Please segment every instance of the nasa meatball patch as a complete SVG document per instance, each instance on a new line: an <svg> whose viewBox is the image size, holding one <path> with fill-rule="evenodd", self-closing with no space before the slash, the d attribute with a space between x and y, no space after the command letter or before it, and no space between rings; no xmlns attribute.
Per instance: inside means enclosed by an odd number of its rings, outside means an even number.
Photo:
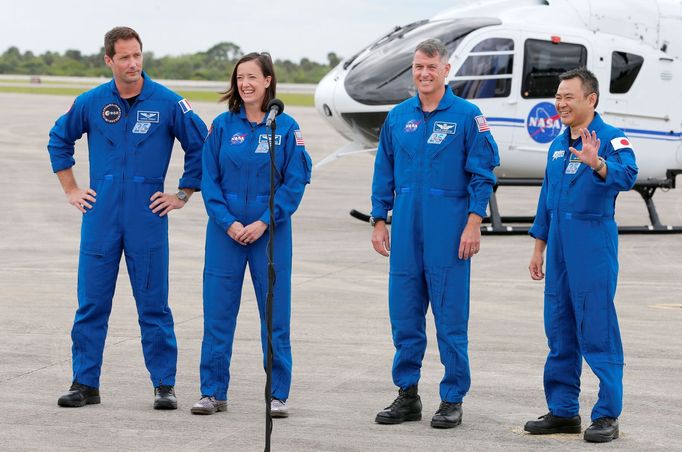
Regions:
<svg viewBox="0 0 682 452"><path fill-rule="evenodd" d="M611 144L614 150L617 150L625 148L632 148L632 145L628 139L624 137L619 137L612 140L611 139Z"/></svg>
<svg viewBox="0 0 682 452"><path fill-rule="evenodd" d="M121 108L117 104L111 103L105 106L102 111L102 117L104 121L111 124L115 123L119 121L121 117Z"/></svg>
<svg viewBox="0 0 682 452"><path fill-rule="evenodd" d="M415 132L418 128L421 122L421 121L416 120L412 119L413 120L409 120L405 125L403 129L405 133L411 133Z"/></svg>

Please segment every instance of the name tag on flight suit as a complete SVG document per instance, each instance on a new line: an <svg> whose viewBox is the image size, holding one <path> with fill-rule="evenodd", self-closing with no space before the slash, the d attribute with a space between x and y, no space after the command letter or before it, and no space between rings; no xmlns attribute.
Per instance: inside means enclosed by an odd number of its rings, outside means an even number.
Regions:
<svg viewBox="0 0 682 452"><path fill-rule="evenodd" d="M571 157L567 167L565 171L565 174L576 174L581 164L580 160L574 155L571 155Z"/></svg>

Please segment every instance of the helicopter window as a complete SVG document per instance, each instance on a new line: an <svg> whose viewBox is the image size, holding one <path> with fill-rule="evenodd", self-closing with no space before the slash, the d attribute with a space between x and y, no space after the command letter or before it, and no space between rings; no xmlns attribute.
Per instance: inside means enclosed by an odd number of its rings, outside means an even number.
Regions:
<svg viewBox="0 0 682 452"><path fill-rule="evenodd" d="M512 39L504 38L490 38L482 41L475 46L454 77L449 83L455 94L462 98L471 99L506 97L510 94L512 77L514 43Z"/></svg>
<svg viewBox="0 0 682 452"><path fill-rule="evenodd" d="M511 74L513 65L513 54L509 54L501 55L497 54L493 55L487 54L483 55L471 54L457 72L456 77L469 76L489 76Z"/></svg>
<svg viewBox="0 0 682 452"><path fill-rule="evenodd" d="M499 19L483 18L465 18L467 19L438 20L415 23L393 31L356 56L348 67L344 85L348 94L353 100L368 105L388 105L398 103L416 94L411 71L415 48L422 41L429 38L439 38L451 53L455 52L462 39L473 31L487 26L500 25Z"/></svg>
<svg viewBox="0 0 682 452"><path fill-rule="evenodd" d="M566 43L554 43L548 41L529 39L525 43L525 54L521 94L525 98L553 98L559 83L559 75L566 71L586 65L587 57L587 50L583 45Z"/></svg>
<svg viewBox="0 0 682 452"><path fill-rule="evenodd" d="M636 78L643 64L644 59L641 56L625 52L616 51L612 53L610 89L610 93L627 93L630 89Z"/></svg>
<svg viewBox="0 0 682 452"><path fill-rule="evenodd" d="M512 39L504 38L490 38L483 41L479 43L472 49L471 53L481 52L504 51L514 51L514 42Z"/></svg>

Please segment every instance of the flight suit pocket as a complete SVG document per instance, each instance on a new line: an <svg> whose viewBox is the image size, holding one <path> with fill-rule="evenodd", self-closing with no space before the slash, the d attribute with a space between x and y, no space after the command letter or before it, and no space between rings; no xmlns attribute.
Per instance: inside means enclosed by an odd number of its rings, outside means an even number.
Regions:
<svg viewBox="0 0 682 452"><path fill-rule="evenodd" d="M562 179L563 163L558 161L554 162L550 162L548 165L546 175L547 180L545 181L547 192L547 209L553 209L555 201L557 198L557 193L561 188L560 183Z"/></svg>
<svg viewBox="0 0 682 452"><path fill-rule="evenodd" d="M561 337L560 332L561 324L559 298L555 292L546 290L544 294L544 324L545 332L548 342L549 347L553 350L559 348L559 342Z"/></svg>
<svg viewBox="0 0 682 452"><path fill-rule="evenodd" d="M496 167L500 165L498 146L491 134L489 133L485 135L487 146L489 150L490 154L490 162L491 166Z"/></svg>
<svg viewBox="0 0 682 452"><path fill-rule="evenodd" d="M92 208L90 209L86 209L85 215L92 215L96 212L102 210L107 210L105 205L108 200L108 193L113 182L113 175L105 175L103 178L92 181L90 188L95 191L95 203L91 202Z"/></svg>
<svg viewBox="0 0 682 452"><path fill-rule="evenodd" d="M450 267L428 270L428 290L436 323L441 328L449 335L466 336L467 332L467 323L469 315L468 288L466 281L468 277L468 270L464 264L456 267Z"/></svg>
<svg viewBox="0 0 682 452"><path fill-rule="evenodd" d="M311 180L312 172L312 161L310 156L305 152L304 152L302 157L303 159L304 177L305 184L310 184Z"/></svg>
<svg viewBox="0 0 682 452"><path fill-rule="evenodd" d="M592 292L586 292L578 295L579 298L578 303L582 307L581 330L580 336L584 352L595 353L606 353L610 352L610 328L606 295Z"/></svg>
<svg viewBox="0 0 682 452"><path fill-rule="evenodd" d="M255 165L255 186L253 188L258 191L269 190L271 174L270 159L269 154L256 155L257 161L252 164ZM275 187L277 187L281 180L281 159L277 154L275 157Z"/></svg>
<svg viewBox="0 0 682 452"><path fill-rule="evenodd" d="M107 272L110 271L105 260L105 250L103 245L96 243L81 243L79 260L78 287L79 296L84 295L86 299L97 299L108 293L109 282L107 278Z"/></svg>
<svg viewBox="0 0 682 452"><path fill-rule="evenodd" d="M466 190L452 189L448 189L432 188L428 190L430 194L435 196L439 196L447 198L464 198L468 196L468 192Z"/></svg>
<svg viewBox="0 0 682 452"><path fill-rule="evenodd" d="M163 247L159 246L148 250L143 257L146 260L144 268L144 272L141 276L139 283L142 290L148 294L162 295L166 292L167 280L167 256ZM153 297L152 300L157 300L157 297Z"/></svg>
<svg viewBox="0 0 682 452"><path fill-rule="evenodd" d="M135 176L133 179L135 191L135 204L136 210L152 214L158 216L158 212L154 213L149 207L152 203L151 196L157 192L163 193L163 178L151 178L140 176Z"/></svg>

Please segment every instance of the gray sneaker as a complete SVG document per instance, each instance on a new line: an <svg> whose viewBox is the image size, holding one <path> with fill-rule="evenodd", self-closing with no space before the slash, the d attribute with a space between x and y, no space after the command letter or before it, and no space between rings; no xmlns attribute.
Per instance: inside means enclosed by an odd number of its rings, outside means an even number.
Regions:
<svg viewBox="0 0 682 452"><path fill-rule="evenodd" d="M288 417L289 413L288 408L286 404L286 400L282 400L274 398L271 401L271 418L284 418Z"/></svg>
<svg viewBox="0 0 682 452"><path fill-rule="evenodd" d="M191 413L193 414L210 415L218 412L227 410L227 400L216 400L216 398L212 396L202 396L200 400L193 405L191 409Z"/></svg>

